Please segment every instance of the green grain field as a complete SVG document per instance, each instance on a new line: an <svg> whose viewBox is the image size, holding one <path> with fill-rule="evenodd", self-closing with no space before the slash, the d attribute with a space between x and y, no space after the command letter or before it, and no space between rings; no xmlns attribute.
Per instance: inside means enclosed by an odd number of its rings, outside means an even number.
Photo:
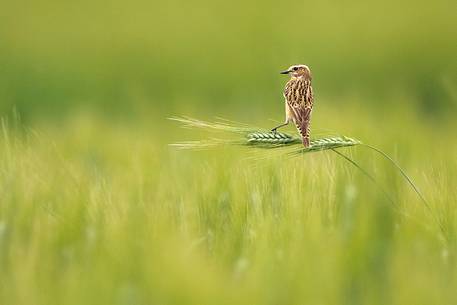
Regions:
<svg viewBox="0 0 457 305"><path fill-rule="evenodd" d="M455 1L332 1L222 1L194 0L31 1L3 2L0 19L0 305L118 304L123 305L341 305L457 305L457 22ZM331 150L292 155L276 149L235 146L208 147L200 150L181 150L168 144L184 141L211 139L233 139L233 135L183 127L169 117L186 116L212 121L222 118L269 130L284 119L283 88L287 78L278 72L297 62L311 66L315 99L312 121L312 139L344 134L381 149L405 169L428 203L428 207L393 165L363 145L338 148L377 180L374 184L362 171ZM284 132L296 134L291 125Z"/></svg>

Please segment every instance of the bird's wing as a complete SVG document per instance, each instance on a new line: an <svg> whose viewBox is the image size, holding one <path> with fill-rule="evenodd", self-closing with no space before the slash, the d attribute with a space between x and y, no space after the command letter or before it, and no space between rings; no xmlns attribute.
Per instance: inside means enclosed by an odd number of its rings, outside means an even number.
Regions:
<svg viewBox="0 0 457 305"><path fill-rule="evenodd" d="M293 119L297 129L301 135L302 137L304 146L307 147L309 146L310 136L310 123L312 107L309 107L303 103L299 103L301 104L295 104L297 105L291 107L291 111L293 115Z"/></svg>
<svg viewBox="0 0 457 305"><path fill-rule="evenodd" d="M310 122L313 103L313 99L312 90L311 86L298 86L294 89L294 86L286 86L285 94L284 94L289 108L292 119L295 124L297 129L300 133L302 137L304 146L307 147L309 146L310 138ZM293 92L296 88L297 92Z"/></svg>

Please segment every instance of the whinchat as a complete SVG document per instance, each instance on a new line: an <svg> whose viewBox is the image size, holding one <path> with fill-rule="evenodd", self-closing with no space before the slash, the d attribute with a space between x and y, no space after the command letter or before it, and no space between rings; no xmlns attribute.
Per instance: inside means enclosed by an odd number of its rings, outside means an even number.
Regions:
<svg viewBox="0 0 457 305"><path fill-rule="evenodd" d="M276 132L278 128L288 125L289 122L293 122L301 135L303 144L305 147L309 147L310 141L310 122L313 105L313 92L311 84L311 78L312 80L310 69L305 65L295 65L284 71L279 73L284 74L289 74L291 77L287 83L284 90L285 106L285 110L286 118L284 123L272 129L272 132Z"/></svg>

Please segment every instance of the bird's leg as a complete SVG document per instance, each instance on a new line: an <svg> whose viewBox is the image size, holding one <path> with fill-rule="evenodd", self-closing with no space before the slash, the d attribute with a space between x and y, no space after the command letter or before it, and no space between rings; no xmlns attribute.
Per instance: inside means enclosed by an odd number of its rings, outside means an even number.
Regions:
<svg viewBox="0 0 457 305"><path fill-rule="evenodd" d="M284 122L284 123L277 126L272 129L271 132L276 133L277 133L277 129L288 125L289 121L288 120Z"/></svg>

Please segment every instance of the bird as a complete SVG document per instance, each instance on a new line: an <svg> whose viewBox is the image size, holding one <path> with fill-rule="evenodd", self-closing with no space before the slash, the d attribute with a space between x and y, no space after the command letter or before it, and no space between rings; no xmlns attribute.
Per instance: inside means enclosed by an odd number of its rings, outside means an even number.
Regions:
<svg viewBox="0 0 457 305"><path fill-rule="evenodd" d="M285 122L278 126L274 127L271 131L276 134L277 129L287 125L292 121L295 125L302 138L302 142L305 148L308 148L310 144L310 120L314 102L312 85L311 84L312 77L309 67L305 65L300 64L291 66L286 70L279 73L292 76L286 84L283 95L285 99Z"/></svg>

